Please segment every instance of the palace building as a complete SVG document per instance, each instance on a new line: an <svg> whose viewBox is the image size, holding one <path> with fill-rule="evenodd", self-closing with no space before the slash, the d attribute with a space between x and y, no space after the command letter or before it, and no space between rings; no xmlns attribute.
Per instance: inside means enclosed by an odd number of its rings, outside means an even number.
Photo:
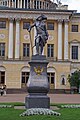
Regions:
<svg viewBox="0 0 80 120"><path fill-rule="evenodd" d="M33 46L34 46L35 41L34 42L36 32L35 28L32 29L30 35L27 30L29 27L35 20L39 15L43 14L47 17L47 21L46 25L49 35L49 37L46 45L44 48L43 54L47 56L46 57L49 62L48 66L47 67L48 80L50 85L50 89L54 91L55 90L63 90L70 89L70 85L67 78L69 74L73 73L75 70L79 70L80 68L80 17L80 13L77 13L77 10L68 10L68 5L63 5L60 1L57 3L53 2L49 0L0 0L0 86L2 85L6 85L8 90L9 89L14 89L12 90L19 89L17 90L26 89L27 87L27 83L29 75L30 69L30 67L28 63L32 55L32 51L34 56L36 53L35 46L32 50L31 45L31 41Z"/></svg>

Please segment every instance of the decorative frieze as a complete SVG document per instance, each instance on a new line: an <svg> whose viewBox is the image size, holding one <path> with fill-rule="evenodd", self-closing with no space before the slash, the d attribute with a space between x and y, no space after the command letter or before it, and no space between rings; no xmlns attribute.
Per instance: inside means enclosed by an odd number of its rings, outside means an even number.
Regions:
<svg viewBox="0 0 80 120"><path fill-rule="evenodd" d="M0 34L0 39L5 39L5 35L4 34Z"/></svg>
<svg viewBox="0 0 80 120"><path fill-rule="evenodd" d="M49 35L48 40L50 41L54 40L54 37L51 35Z"/></svg>
<svg viewBox="0 0 80 120"><path fill-rule="evenodd" d="M60 22L62 25L63 19L59 19L57 20L59 24Z"/></svg>
<svg viewBox="0 0 80 120"><path fill-rule="evenodd" d="M29 40L30 38L28 34L24 35L24 40Z"/></svg>
<svg viewBox="0 0 80 120"><path fill-rule="evenodd" d="M69 19L64 19L64 23L67 23L68 25Z"/></svg>

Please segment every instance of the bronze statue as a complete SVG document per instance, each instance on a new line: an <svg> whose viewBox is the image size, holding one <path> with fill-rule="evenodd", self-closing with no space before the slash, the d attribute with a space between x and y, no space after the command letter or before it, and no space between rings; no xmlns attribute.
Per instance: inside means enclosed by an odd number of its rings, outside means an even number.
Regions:
<svg viewBox="0 0 80 120"><path fill-rule="evenodd" d="M46 16L42 14L42 15L39 16L36 20L33 25L29 27L28 31L29 33L34 26L36 29L35 43L37 55L38 53L39 55L42 54L43 50L43 48L47 42L48 38L48 33L46 29L46 23L47 17Z"/></svg>

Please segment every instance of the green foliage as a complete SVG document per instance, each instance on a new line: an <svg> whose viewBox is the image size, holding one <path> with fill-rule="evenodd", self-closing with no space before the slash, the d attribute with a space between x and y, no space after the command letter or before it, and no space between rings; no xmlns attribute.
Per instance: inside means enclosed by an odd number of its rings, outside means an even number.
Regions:
<svg viewBox="0 0 80 120"><path fill-rule="evenodd" d="M79 88L80 80L80 69L79 71L75 71L71 76L69 73L68 78L68 80L70 84L71 87L74 86L78 88Z"/></svg>

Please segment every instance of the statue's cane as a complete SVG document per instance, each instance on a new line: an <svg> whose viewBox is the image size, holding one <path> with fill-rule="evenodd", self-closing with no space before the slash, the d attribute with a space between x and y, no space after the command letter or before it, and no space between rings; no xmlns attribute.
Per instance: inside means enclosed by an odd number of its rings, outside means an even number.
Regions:
<svg viewBox="0 0 80 120"><path fill-rule="evenodd" d="M30 40L31 46L31 50L33 56L33 49L31 37L31 32L29 32Z"/></svg>

